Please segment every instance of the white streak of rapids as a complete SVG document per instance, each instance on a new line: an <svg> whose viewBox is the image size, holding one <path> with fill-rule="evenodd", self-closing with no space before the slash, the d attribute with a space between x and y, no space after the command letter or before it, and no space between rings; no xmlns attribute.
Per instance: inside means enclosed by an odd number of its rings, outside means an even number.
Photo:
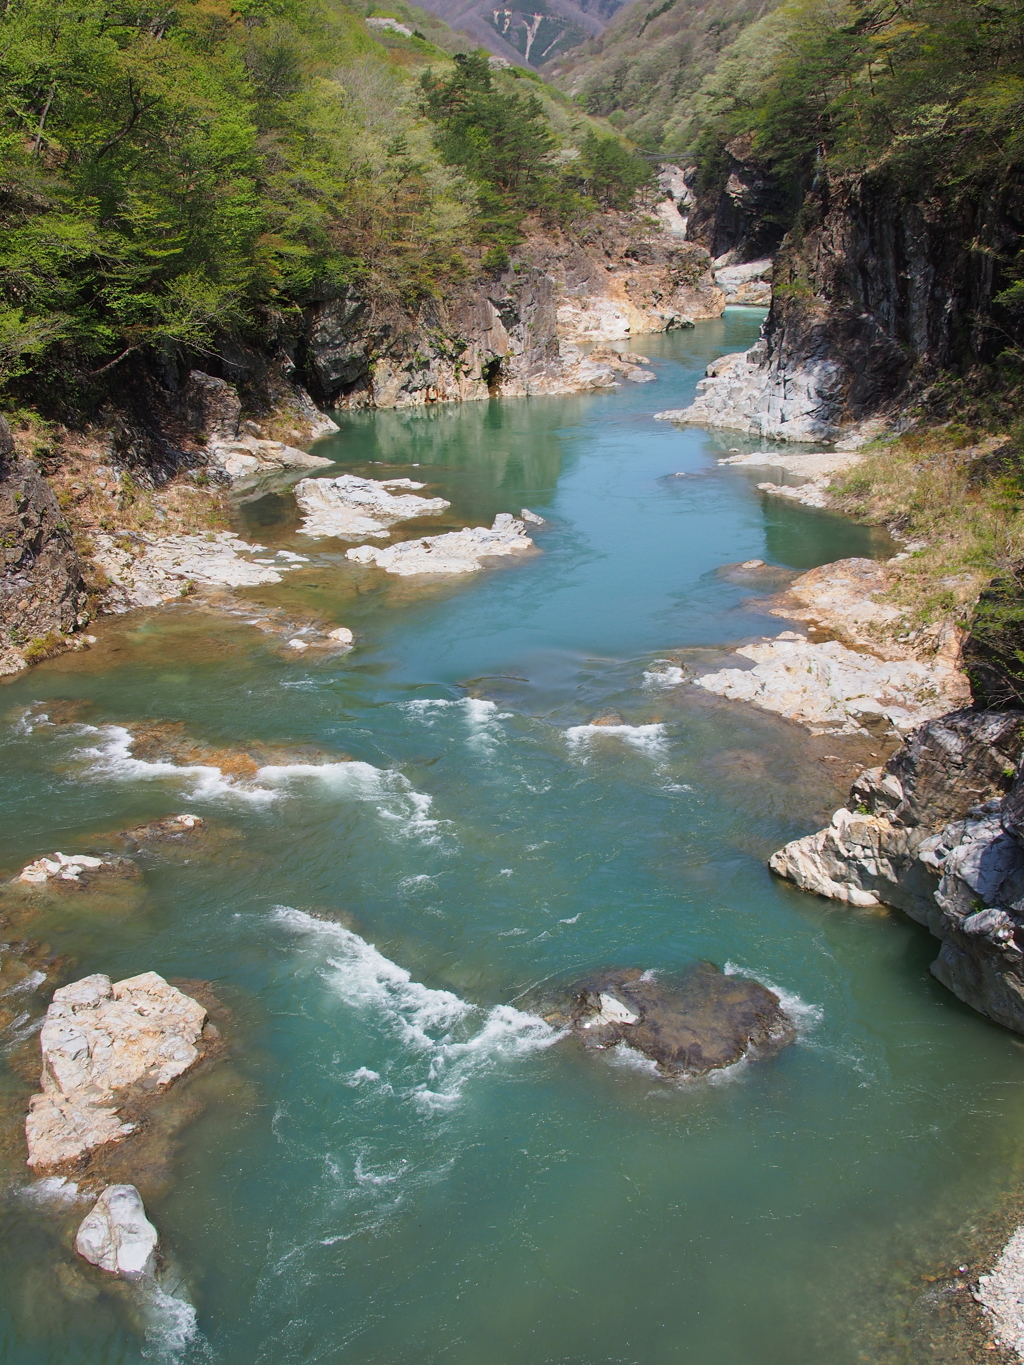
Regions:
<svg viewBox="0 0 1024 1365"><path fill-rule="evenodd" d="M424 1112L447 1110L458 1104L468 1080L513 1059L547 1048L563 1035L540 1018L507 1005L496 1005L486 1012L448 991L433 989L413 980L409 972L381 954L374 946L341 925L286 906L276 906L271 913L279 923L297 933L319 941L324 951L322 974L339 997L355 1010L372 1012L402 1046L419 1077L404 1092ZM355 1083L379 1080L375 1072L361 1066L351 1079Z"/></svg>

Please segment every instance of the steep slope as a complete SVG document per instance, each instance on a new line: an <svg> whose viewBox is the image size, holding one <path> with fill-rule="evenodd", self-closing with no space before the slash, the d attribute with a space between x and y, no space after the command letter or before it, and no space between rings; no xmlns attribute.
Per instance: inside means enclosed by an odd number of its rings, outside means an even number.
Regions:
<svg viewBox="0 0 1024 1365"><path fill-rule="evenodd" d="M701 86L692 133L700 190L712 201L729 191L730 162L737 156L760 165L762 179L775 186L779 223L789 230L775 270L775 295L763 342L745 359L727 363L709 381L691 416L738 429L804 440L826 439L851 422L894 411L927 393L931 411L973 412L972 420L1013 421L1024 381L1019 352L1024 333L1022 137L1024 27L1018 10L997 8L982 16L957 0L902 7L817 5L777 11L747 29Z"/></svg>
<svg viewBox="0 0 1024 1365"><path fill-rule="evenodd" d="M600 33L622 6L623 0L538 0L527 11L514 6L497 8L486 0L430 0L423 7L442 19L453 29L466 34L492 53L514 63L537 67Z"/></svg>
<svg viewBox="0 0 1024 1365"><path fill-rule="evenodd" d="M636 0L616 15L599 37L547 62L543 72L574 97L592 114L603 116L641 146L673 158L686 156L696 97L704 78L712 71L721 55L747 26L774 8L778 0L720 0L712 5L699 5L692 0Z"/></svg>

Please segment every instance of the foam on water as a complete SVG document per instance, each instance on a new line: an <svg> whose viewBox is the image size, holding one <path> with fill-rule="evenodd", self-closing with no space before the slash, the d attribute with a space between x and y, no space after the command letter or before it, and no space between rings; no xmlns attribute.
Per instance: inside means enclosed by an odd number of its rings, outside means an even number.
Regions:
<svg viewBox="0 0 1024 1365"><path fill-rule="evenodd" d="M614 737L652 757L663 757L667 750L666 726L661 723L651 723L644 725L581 725L568 728L564 734L571 753L578 754L586 750L593 741L606 737Z"/></svg>
<svg viewBox="0 0 1024 1365"><path fill-rule="evenodd" d="M0 992L0 998L7 998L18 995L30 993L34 991L47 980L46 974L37 970L33 970L26 975L26 977Z"/></svg>
<svg viewBox="0 0 1024 1365"><path fill-rule="evenodd" d="M656 661L655 666L643 673L643 685L648 688L666 688L678 686L686 681L686 672L683 668L666 661Z"/></svg>
<svg viewBox="0 0 1024 1365"><path fill-rule="evenodd" d="M43 1207L64 1207L79 1202L91 1202L94 1196L82 1194L77 1183L69 1178L60 1176L50 1176L38 1179L18 1189L17 1196L22 1202Z"/></svg>
<svg viewBox="0 0 1024 1365"><path fill-rule="evenodd" d="M323 942L325 974L335 992L354 1009L371 1012L404 1048L405 1097L426 1113L456 1106L470 1077L499 1066L502 1062L552 1045L561 1035L541 1018L501 1004L486 1012L446 990L434 989L413 980L409 972L380 953L375 947L345 927L286 906L276 906L272 912L277 921L293 931ZM371 1079L368 1067L349 1074L349 1082Z"/></svg>
<svg viewBox="0 0 1024 1365"><path fill-rule="evenodd" d="M728 960L723 968L725 975L741 975L756 981L777 996L784 1012L796 1028L798 1036L802 1038L810 1034L824 1019L824 1011L821 1006L804 1001L800 996L777 985L759 972L741 967Z"/></svg>
<svg viewBox="0 0 1024 1365"><path fill-rule="evenodd" d="M376 804L378 816L392 824L400 834L435 843L443 822L429 816L433 798L416 790L401 773L359 761L277 764L260 766L251 782L225 775L219 767L204 765L179 765L164 761L150 762L135 758L131 753L132 734L124 727L111 725L94 731L100 741L79 751L79 756L87 760L86 774L96 779L123 782L173 779L182 782L182 794L195 801L234 798L265 805L278 800L304 785L313 784L340 797Z"/></svg>
<svg viewBox="0 0 1024 1365"><path fill-rule="evenodd" d="M164 761L150 762L135 758L131 752L132 734L124 727L110 724L92 732L98 736L98 742L79 751L79 756L89 761L86 770L87 775L95 779L123 782L173 779L182 782L184 794L195 800L213 800L229 796L264 804L276 799L277 793L266 788L244 784L224 774L219 767L204 765L178 765Z"/></svg>
<svg viewBox="0 0 1024 1365"><path fill-rule="evenodd" d="M185 1299L165 1291L154 1281L143 1281L140 1287L143 1297L142 1314L145 1325L145 1345L142 1358L157 1362L161 1365L179 1365L183 1362L207 1362L213 1359L207 1343L199 1330L196 1311L193 1305Z"/></svg>
<svg viewBox="0 0 1024 1365"><path fill-rule="evenodd" d="M342 763L269 765L258 769L257 778L275 788L285 787L292 783L313 781L324 784L331 791L352 799L376 804L378 815L393 824L402 835L419 837L426 842L436 842L445 823L430 816L432 797L416 790L402 774L390 769L379 769L365 762L352 761Z"/></svg>

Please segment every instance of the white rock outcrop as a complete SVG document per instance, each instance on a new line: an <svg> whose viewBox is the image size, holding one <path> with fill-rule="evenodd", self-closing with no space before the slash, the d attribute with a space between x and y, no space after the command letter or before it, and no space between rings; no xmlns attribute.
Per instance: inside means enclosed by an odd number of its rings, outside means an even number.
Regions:
<svg viewBox="0 0 1024 1365"><path fill-rule="evenodd" d="M757 489L779 496L786 497L812 507L823 508L828 505L828 487L835 475L846 472L858 463L863 456L852 450L839 450L828 452L789 450L783 453L762 451L729 456L719 459L717 464L771 470L778 475L777 480L758 482ZM781 481L787 474L804 480L798 485L788 485Z"/></svg>
<svg viewBox="0 0 1024 1365"><path fill-rule="evenodd" d="M127 611L137 606L149 607L176 600L198 587L240 587L279 583L283 573L297 566L294 560L280 553L275 560L253 561L249 556L267 552L263 546L248 543L229 532L158 537L139 532L113 534L95 533L93 559L106 575L112 585L104 591L104 609L115 613Z"/></svg>
<svg viewBox="0 0 1024 1365"><path fill-rule="evenodd" d="M814 442L833 439L839 429L835 416L841 411L845 371L837 362L824 358L814 360L799 368L779 375L766 364L765 343L759 342L748 351L725 355L707 367L705 378L698 382L695 402L685 409L665 410L654 415L659 420L735 430L750 435L783 441Z"/></svg>
<svg viewBox="0 0 1024 1365"><path fill-rule="evenodd" d="M727 264L727 257L715 262L714 281L725 295L727 305L768 306L771 301L773 259L767 258L739 265Z"/></svg>
<svg viewBox="0 0 1024 1365"><path fill-rule="evenodd" d="M158 1240L157 1231L147 1217L143 1202L135 1186L122 1184L107 1186L78 1228L75 1247L79 1255L102 1270L131 1278L137 1277L152 1271Z"/></svg>
<svg viewBox="0 0 1024 1365"><path fill-rule="evenodd" d="M300 533L312 537L332 537L344 539L359 539L366 536L386 538L390 535L390 527L399 522L419 517L439 515L451 505L444 498L421 498L410 492L395 495L391 489L420 490L426 485L405 478L377 481L346 474L333 479L303 479L294 488L296 500L304 515Z"/></svg>
<svg viewBox="0 0 1024 1365"><path fill-rule="evenodd" d="M223 440L213 440L207 444L208 463L222 471L233 481L240 481L288 468L322 468L334 463L331 459L311 454L299 448L280 442L245 435Z"/></svg>
<svg viewBox="0 0 1024 1365"><path fill-rule="evenodd" d="M134 1128L117 1114L117 1093L140 1083L152 1090L163 1089L200 1059L198 1045L207 1016L205 1008L152 971L112 984L109 977L98 973L55 991L39 1037L42 1054L41 1094L33 1095L26 1123L29 1165L36 1171L77 1162L98 1146L125 1138Z"/></svg>
<svg viewBox="0 0 1024 1365"><path fill-rule="evenodd" d="M44 884L53 879L75 882L80 881L81 873L86 870L99 868L105 865L104 858L82 855L69 856L56 851L50 858L43 857L27 865L14 880L21 883L32 884Z"/></svg>
<svg viewBox="0 0 1024 1365"><path fill-rule="evenodd" d="M688 215L682 212L675 201L671 197L667 197L654 206L654 215L666 230L670 233L685 239L688 225Z"/></svg>
<svg viewBox="0 0 1024 1365"><path fill-rule="evenodd" d="M884 903L877 890L879 881L894 886L899 883L909 862L919 854L911 839L911 831L897 830L887 817L839 808L827 828L793 841L772 855L769 865L774 872L806 891L856 906L869 907ZM899 786L897 779L889 777L889 781Z"/></svg>
<svg viewBox="0 0 1024 1365"><path fill-rule="evenodd" d="M904 733L950 709L949 686L953 670L943 658L930 661L888 660L849 649L835 640L817 644L795 632L787 631L772 639L738 648L735 653L755 664L752 669L726 668L694 679L696 686L729 699L745 701L793 720L816 733L869 734L874 725Z"/></svg>
<svg viewBox="0 0 1024 1365"><path fill-rule="evenodd" d="M497 515L491 528L482 527L464 528L460 531L403 542L390 547L360 546L347 551L347 559L360 564L373 564L391 574L405 576L426 574L453 575L476 572L481 569L483 560L495 557L523 555L535 550L534 542L526 535L524 522L502 512Z"/></svg>
<svg viewBox="0 0 1024 1365"><path fill-rule="evenodd" d="M1020 1226L1012 1235L991 1273L979 1277L976 1298L987 1311L998 1343L1024 1361L1024 1226Z"/></svg>

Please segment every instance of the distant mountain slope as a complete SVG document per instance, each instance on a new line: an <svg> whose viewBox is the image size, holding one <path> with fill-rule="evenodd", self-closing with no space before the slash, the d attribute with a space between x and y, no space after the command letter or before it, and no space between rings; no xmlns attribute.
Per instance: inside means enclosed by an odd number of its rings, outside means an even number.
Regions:
<svg viewBox="0 0 1024 1365"><path fill-rule="evenodd" d="M706 75L714 69L720 54L748 25L775 8L779 0L718 0L713 4L701 4L696 0L638 0L618 12L600 35L560 57L548 59L543 70L556 84L581 100L588 112L604 116L641 146L675 156L685 153L691 115L690 100Z"/></svg>
<svg viewBox="0 0 1024 1365"><path fill-rule="evenodd" d="M491 0L427 0L422 7L442 19L452 28L469 35L491 52L514 63L537 67L601 33L609 21L622 8L623 0L533 0L528 9L502 5Z"/></svg>

